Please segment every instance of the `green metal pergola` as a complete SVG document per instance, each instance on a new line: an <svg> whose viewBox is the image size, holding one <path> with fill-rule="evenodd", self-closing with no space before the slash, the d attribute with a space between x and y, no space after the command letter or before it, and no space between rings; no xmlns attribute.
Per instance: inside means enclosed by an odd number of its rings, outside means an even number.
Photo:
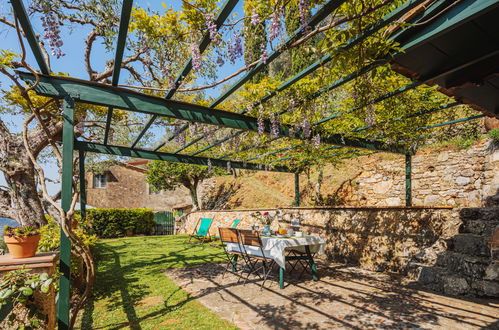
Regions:
<svg viewBox="0 0 499 330"><path fill-rule="evenodd" d="M289 126L281 125L278 136L271 137L263 143L254 144L216 158L201 155L207 151L246 132L258 132L258 118L246 115L247 109L221 110L215 108L285 51L309 28L316 26L347 0L329 0L309 20L306 24L291 34L280 47L270 53L266 65L262 62L253 67L208 106L171 100L183 80L193 68L190 58L175 81L174 87L163 97L157 97L118 87L120 74L133 0L123 0L111 85L58 76L51 74L40 49L22 0L10 0L15 14L20 23L41 72L38 76L25 72L17 72L20 78L32 86L39 79L34 90L37 94L62 100L63 108L63 133L62 142L63 153L61 206L65 211L69 210L72 196L73 182L73 153L78 150L81 215L85 217L86 198L85 187L85 153L90 152L146 159L225 167L229 161L232 168L262 170L262 163L254 162L263 157L276 154L298 148L293 146L268 152L260 156L239 160L237 154L251 149L269 145L274 141L283 138L308 140L303 131L292 133ZM435 0L410 18L410 26L392 34L390 38L400 43L400 51L375 60L370 64L333 82L306 98L314 99L386 63L396 64L399 71L412 79L411 83L376 98L362 105L346 111L353 112L408 91L424 84L434 84L445 85L450 77L458 81L459 76L498 58L497 38L493 47L474 52L468 49L463 57L456 56L463 47L461 42L455 50L447 44L445 63L432 59L429 66L418 54L432 54L428 49L437 45L443 50L446 36L452 36L450 42L458 42L453 39L463 26L497 26L499 11L499 0ZM223 128L232 128L234 132L189 154L181 154L183 150L203 140L203 136L198 136L173 153L158 150L189 126L184 124L164 142L150 150L136 147L139 142L158 117L219 126ZM333 145L323 149L323 151L352 148L331 154L327 157L343 157L364 149L371 153L382 151L405 155L406 206L411 206L411 157L415 152L405 147L404 140L388 145L379 137L373 140L359 137L349 137L344 134L329 134L319 128L322 124L341 116L343 112L337 113L313 123L314 129L320 136L322 143ZM253 105L261 105L324 65L333 61L338 53L350 49L384 28L402 18L423 2L421 0L409 0L360 33L291 78ZM108 107L103 143L98 143L76 140L74 134L74 110L77 102ZM109 134L114 108L150 115L149 119L130 147L109 144ZM60 289L57 313L59 329L66 329L69 324L70 273L70 242L61 229L60 266ZM289 167L274 164L294 157L288 156L268 161L266 170L295 174L295 205L300 206L299 174ZM468 97L431 109L423 109L412 114L391 119L397 122L451 108L463 103L473 103L473 97ZM220 28L238 2L237 0L226 0L215 20L216 28ZM479 118L485 115L478 115L414 129L423 130ZM202 53L210 44L208 31L203 37L198 47ZM490 98L493 106L484 108L489 112L498 112L499 100L496 105L494 96ZM270 135L272 126L270 121L264 120L264 134ZM359 132L371 129L374 125L355 128L351 132ZM481 94L479 105L483 107L485 97ZM285 108L279 115L289 111Z"/></svg>

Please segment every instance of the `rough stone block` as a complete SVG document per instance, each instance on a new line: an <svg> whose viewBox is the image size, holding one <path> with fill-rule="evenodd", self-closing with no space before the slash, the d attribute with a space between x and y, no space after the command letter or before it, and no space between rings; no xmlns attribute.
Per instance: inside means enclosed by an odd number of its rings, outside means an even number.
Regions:
<svg viewBox="0 0 499 330"><path fill-rule="evenodd" d="M460 253L465 254L472 256L486 256L490 255L490 251L486 241L485 237L477 235L466 233L455 235L452 239L452 247L453 251Z"/></svg>
<svg viewBox="0 0 499 330"><path fill-rule="evenodd" d="M471 290L471 288L466 278L458 276L446 276L442 278L443 288L443 292L446 294L457 296L461 295L465 295L469 293Z"/></svg>

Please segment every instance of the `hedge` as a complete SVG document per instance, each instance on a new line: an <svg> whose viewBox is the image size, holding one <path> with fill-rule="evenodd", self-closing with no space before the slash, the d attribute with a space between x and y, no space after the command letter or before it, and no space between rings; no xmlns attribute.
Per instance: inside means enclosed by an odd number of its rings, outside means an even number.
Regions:
<svg viewBox="0 0 499 330"><path fill-rule="evenodd" d="M98 237L103 238L111 238L125 236L131 231L134 234L151 234L154 226L154 214L152 210L143 208L137 209L87 209L87 220L90 226Z"/></svg>

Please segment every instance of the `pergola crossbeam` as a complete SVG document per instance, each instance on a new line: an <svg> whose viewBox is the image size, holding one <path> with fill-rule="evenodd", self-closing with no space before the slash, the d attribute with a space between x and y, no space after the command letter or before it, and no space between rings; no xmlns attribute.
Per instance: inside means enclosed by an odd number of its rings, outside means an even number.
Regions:
<svg viewBox="0 0 499 330"><path fill-rule="evenodd" d="M119 29L118 33L118 37L113 66L112 79L111 86L117 86L119 79L121 70L121 66L123 58L125 48L128 29L129 24L130 20L131 12L133 5L133 0L124 0L123 3L121 12ZM112 119L113 109L112 107L108 107L105 130L104 135L104 144L108 144L109 134Z"/></svg>
<svg viewBox="0 0 499 330"><path fill-rule="evenodd" d="M192 164L208 166L210 162L214 166L225 168L230 161L231 168L236 168L252 170L259 170L261 165L259 164L228 160L223 160L194 156L152 151L148 150L118 146L105 145L101 144L81 141L75 141L74 144L75 149L90 152L120 156L154 160L158 160L172 162L176 162ZM275 166L268 170L272 171L289 173L293 171L286 167L280 166Z"/></svg>
<svg viewBox="0 0 499 330"><path fill-rule="evenodd" d="M72 97L81 102L117 108L137 112L214 125L255 132L259 131L257 118L231 112L213 109L200 105L165 99L103 84L71 78L40 75L38 84L34 87L37 93L44 96L57 98ZM328 144L340 145L398 153L404 153L411 152L401 145L386 146L382 141L370 141L365 139L345 137L341 133L321 137L321 142ZM282 124L279 128L279 136L300 139L306 139L302 134L290 135L290 126ZM26 82L33 84L36 80L33 74L17 71L18 75ZM272 130L272 125L270 121L264 120L264 132L270 134Z"/></svg>

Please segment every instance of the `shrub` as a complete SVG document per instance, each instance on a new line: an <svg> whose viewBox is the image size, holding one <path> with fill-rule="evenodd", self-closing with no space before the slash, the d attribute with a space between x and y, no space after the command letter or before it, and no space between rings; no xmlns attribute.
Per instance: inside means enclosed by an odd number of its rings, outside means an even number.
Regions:
<svg viewBox="0 0 499 330"><path fill-rule="evenodd" d="M499 128L497 128L490 130L488 133L489 138L493 140L495 143L499 143Z"/></svg>
<svg viewBox="0 0 499 330"><path fill-rule="evenodd" d="M51 216L46 215L46 217L48 224L39 228L41 236L38 248L38 251L42 252L53 251L58 249L60 245L60 228L57 222L50 217ZM98 239L96 235L87 233L86 229L79 226L78 228L74 229L74 234L78 237L83 241L85 245L91 248L95 245Z"/></svg>
<svg viewBox="0 0 499 330"><path fill-rule="evenodd" d="M152 210L141 208L137 209L87 209L87 220L97 236L103 238L111 238L125 236L128 231L132 231L132 234L150 234L154 226L154 214Z"/></svg>

